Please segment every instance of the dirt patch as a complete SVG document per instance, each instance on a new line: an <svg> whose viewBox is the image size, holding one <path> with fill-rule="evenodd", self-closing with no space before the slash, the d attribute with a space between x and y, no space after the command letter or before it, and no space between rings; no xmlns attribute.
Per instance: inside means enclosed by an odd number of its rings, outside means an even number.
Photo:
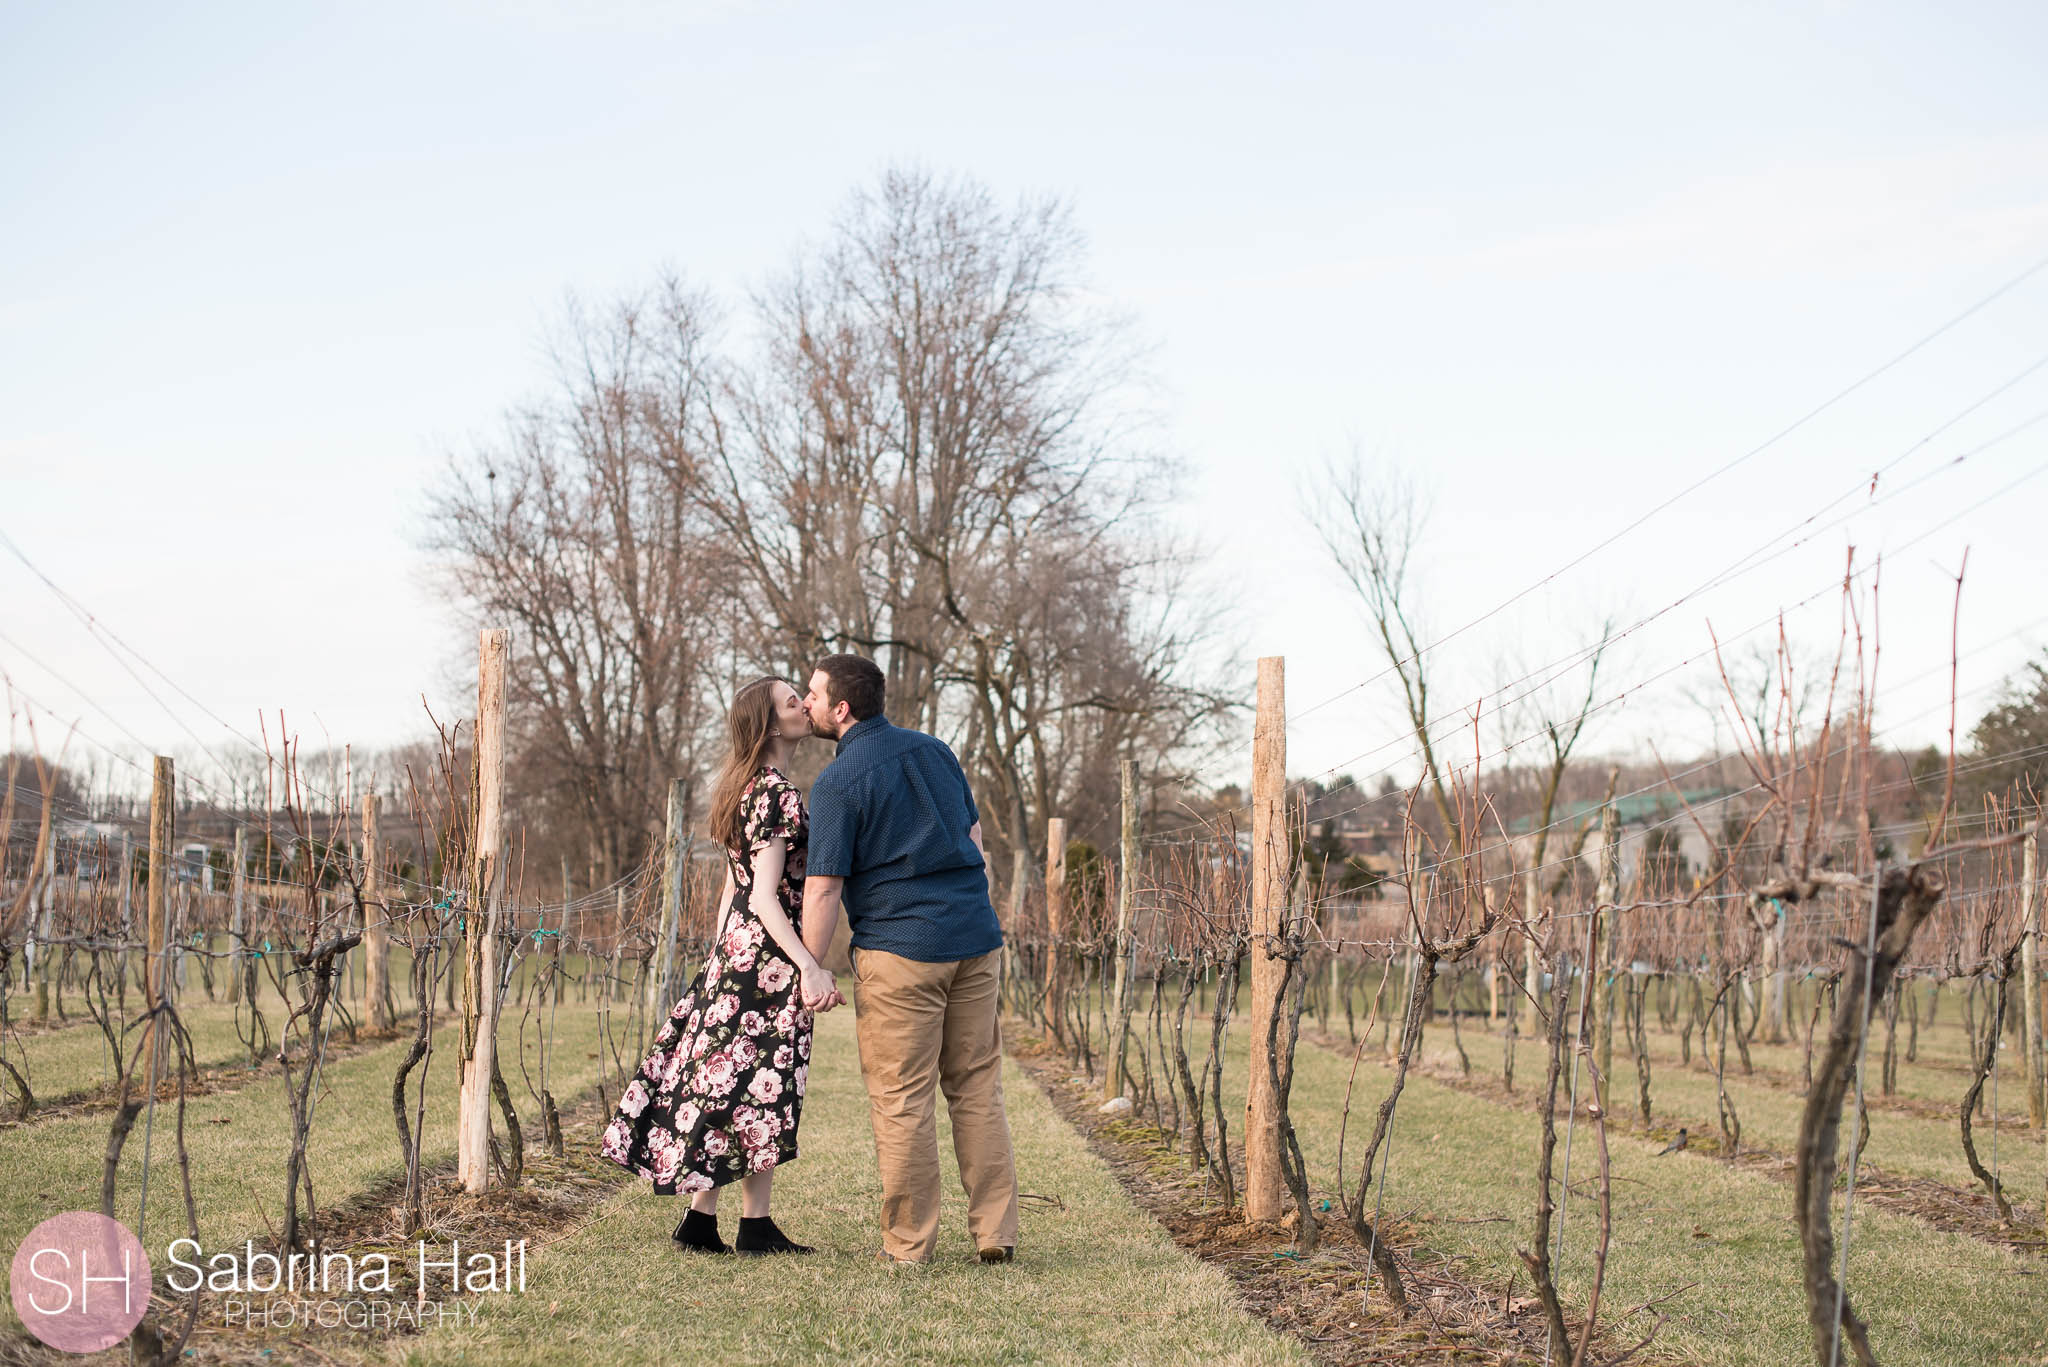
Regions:
<svg viewBox="0 0 2048 1367"><path fill-rule="evenodd" d="M1934 1229L2025 1252L2048 1253L2048 1239L2039 1210L2015 1200L2013 1222L2002 1222L1988 1193L1888 1171L1865 1160L1858 1168L1857 1198L1920 1222ZM1617 1105L1607 1118L1611 1134L1631 1134L1660 1143L1669 1142L1681 1126L1688 1130L1687 1154L1695 1161L1721 1157L1717 1122L1710 1118L1667 1115L1644 1127L1634 1107L1633 1084L1627 1093L1628 1111ZM1409 1070L1442 1085L1501 1105L1536 1112L1536 1097L1526 1089L1509 1093L1496 1074L1465 1074L1434 1062L1415 1060ZM1733 1161L1739 1166L1787 1182L1794 1180L1792 1156L1747 1144ZM1357 1046L1344 1038L1305 1029L1301 1038L1349 1060ZM1613 1094L1618 1104L1622 1099L1618 1081ZM1882 1122L1872 1121L1872 1133L1878 1132ZM1873 1101L1869 1108L1875 1114L1881 1108Z"/></svg>
<svg viewBox="0 0 2048 1367"><path fill-rule="evenodd" d="M25 1119L10 1112L0 1123L0 1133L64 1118L112 1111L120 1101L117 1081L55 1101L40 1101ZM185 1093L188 1100L204 1096L230 1094L283 1074L274 1047L269 1057L259 1064L217 1064L200 1068L198 1079L186 1082ZM394 1029L374 1032L360 1027L353 1042L330 1037L324 1047L323 1066L329 1066L401 1038L410 1039L414 1031ZM179 1088L175 1076L159 1081L158 1104L175 1104ZM132 1099L142 1099L146 1091L138 1084L131 1089Z"/></svg>
<svg viewBox="0 0 2048 1367"><path fill-rule="evenodd" d="M201 1291L196 1324L180 1361L198 1364L358 1363L381 1358L388 1344L432 1330L438 1316L394 1315L398 1323L264 1328L224 1321L230 1299L256 1303L380 1301L392 1306L418 1306L418 1238L426 1239L428 1260L445 1260L458 1239L464 1261L479 1250L503 1257L505 1243L525 1240L528 1271L546 1246L573 1232L635 1175L597 1154L597 1135L612 1112L593 1086L563 1111L564 1155L557 1159L528 1138L521 1185L472 1195L462 1189L452 1160L427 1173L425 1229L409 1236L402 1218L403 1182L398 1178L319 1213L321 1252L361 1259L380 1252L390 1260L390 1290L230 1294ZM127 1363L126 1347L83 1358L46 1348L19 1332L0 1340L0 1364L46 1367L81 1362ZM468 1305L488 1317L490 1291L459 1297L447 1289L448 1272L434 1269L427 1299L451 1325ZM159 1270L150 1323L173 1335L184 1322L192 1297L171 1292L164 1279L168 1267ZM275 1241L257 1240L256 1250L276 1252Z"/></svg>
<svg viewBox="0 0 2048 1367"><path fill-rule="evenodd" d="M1314 1213L1321 1245L1310 1257L1296 1256L1291 1225L1251 1225L1219 1208L1219 1194L1176 1148L1173 1135L1142 1122L1100 1114L1100 1084L1073 1076L1072 1065L1042 1038L1011 1022L1003 1031L1008 1051L1138 1203L1164 1227L1179 1246L1226 1271L1250 1311L1303 1343L1318 1361L1341 1367L1396 1363L1443 1367L1538 1365L1545 1361L1546 1327L1526 1277L1518 1275L1496 1285L1482 1285L1470 1268L1429 1244L1434 1221L1422 1212L1388 1212L1380 1228L1396 1249L1413 1312L1405 1319L1393 1310L1362 1245L1341 1213L1322 1201ZM1611 1341L1604 1325L1598 1346L1603 1360L1636 1346L1655 1322L1654 1313L1640 1307L1615 1318L1621 1334ZM1637 1363L1681 1363L1687 1360L1650 1348L1628 1359Z"/></svg>
<svg viewBox="0 0 2048 1367"><path fill-rule="evenodd" d="M31 1017L10 1017L6 1024L6 1032L22 1039L33 1038L79 1028L93 1024L90 1016L70 1015L60 1018L54 1015L41 1019Z"/></svg>
<svg viewBox="0 0 2048 1367"><path fill-rule="evenodd" d="M1956 1101L1939 1101L1899 1093L1889 1096L1866 1091L1866 1107L1873 1113L1887 1113L1934 1120L1954 1124L1958 1121L1960 1101L1971 1074L1969 1068L1959 1065L1922 1063L1926 1067L1938 1067L1958 1074ZM1804 1097L1808 1085L1804 1076L1782 1069L1756 1066L1744 1077L1750 1082L1762 1081L1774 1089L1795 1097ZM2031 1127L2023 1106L2019 1109L2004 1109L1999 1118L1999 1125L2023 1133ZM1712 1077L1712 1069L1702 1057L1695 1057L1691 1063L1674 1065L1698 1075ZM1978 1106L1978 1125L1989 1127L1988 1105L1990 1100L1987 1089Z"/></svg>

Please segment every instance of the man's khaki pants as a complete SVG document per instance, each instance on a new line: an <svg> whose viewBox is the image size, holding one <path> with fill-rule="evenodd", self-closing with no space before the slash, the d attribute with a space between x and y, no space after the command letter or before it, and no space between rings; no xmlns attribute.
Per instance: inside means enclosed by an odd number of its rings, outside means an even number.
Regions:
<svg viewBox="0 0 2048 1367"><path fill-rule="evenodd" d="M884 1251L898 1260L927 1261L935 1252L940 1220L941 1176L936 1133L935 1087L946 1095L956 1157L968 1201L968 1225L978 1249L1015 1246L1018 1207L1012 1148L1003 1104L998 1016L998 951L954 963L928 963L873 949L854 950L856 1029L883 1184L881 1219Z"/></svg>

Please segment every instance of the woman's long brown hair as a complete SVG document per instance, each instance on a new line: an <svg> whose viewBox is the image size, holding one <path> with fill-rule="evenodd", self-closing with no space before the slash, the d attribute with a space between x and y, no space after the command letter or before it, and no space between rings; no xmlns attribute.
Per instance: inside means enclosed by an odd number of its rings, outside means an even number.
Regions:
<svg viewBox="0 0 2048 1367"><path fill-rule="evenodd" d="M742 841L746 818L740 804L745 789L766 764L777 723L772 685L789 681L769 675L745 684L734 697L727 716L728 754L712 790L709 808L709 834L726 848L743 854Z"/></svg>

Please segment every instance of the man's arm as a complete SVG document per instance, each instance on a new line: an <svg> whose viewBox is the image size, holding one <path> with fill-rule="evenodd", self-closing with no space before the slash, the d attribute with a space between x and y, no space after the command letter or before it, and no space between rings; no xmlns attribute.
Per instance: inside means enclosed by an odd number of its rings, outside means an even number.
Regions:
<svg viewBox="0 0 2048 1367"><path fill-rule="evenodd" d="M834 936L840 914L844 879L836 876L812 874L805 878L802 920L804 946L814 959L822 963Z"/></svg>
<svg viewBox="0 0 2048 1367"><path fill-rule="evenodd" d="M832 942L840 916L845 879L855 870L854 852L858 842L860 825L858 805L853 795L845 792L829 769L813 784L810 814L811 825L804 893L802 936L806 948L822 963Z"/></svg>

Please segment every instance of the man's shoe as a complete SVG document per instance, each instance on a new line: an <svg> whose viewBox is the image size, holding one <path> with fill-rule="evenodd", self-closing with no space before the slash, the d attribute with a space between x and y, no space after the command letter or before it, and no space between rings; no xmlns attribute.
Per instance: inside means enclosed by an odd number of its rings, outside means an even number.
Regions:
<svg viewBox="0 0 2048 1367"><path fill-rule="evenodd" d="M1006 1246L985 1247L978 1250L977 1257L979 1262L983 1264L1005 1263L1013 1261L1015 1256L1014 1245Z"/></svg>

